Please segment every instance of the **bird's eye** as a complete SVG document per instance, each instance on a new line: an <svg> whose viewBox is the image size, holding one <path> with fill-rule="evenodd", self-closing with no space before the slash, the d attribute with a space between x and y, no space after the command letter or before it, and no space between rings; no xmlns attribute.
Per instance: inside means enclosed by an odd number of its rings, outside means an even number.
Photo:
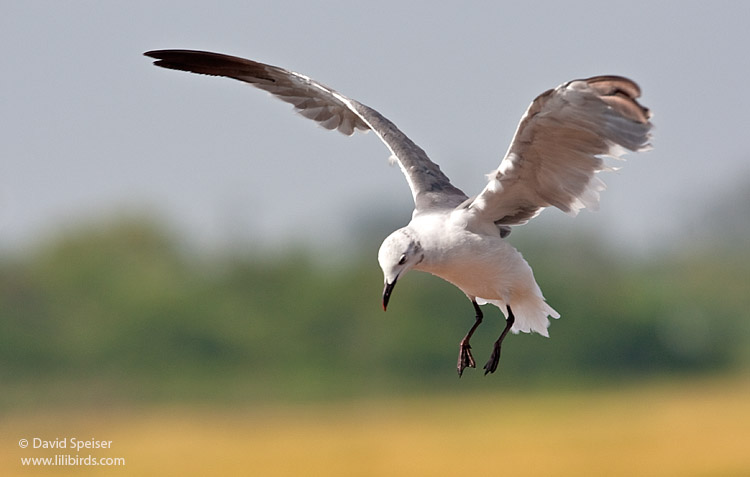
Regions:
<svg viewBox="0 0 750 477"><path fill-rule="evenodd" d="M407 259L407 258L406 254L403 254L400 258L398 262L399 265L404 265Z"/></svg>

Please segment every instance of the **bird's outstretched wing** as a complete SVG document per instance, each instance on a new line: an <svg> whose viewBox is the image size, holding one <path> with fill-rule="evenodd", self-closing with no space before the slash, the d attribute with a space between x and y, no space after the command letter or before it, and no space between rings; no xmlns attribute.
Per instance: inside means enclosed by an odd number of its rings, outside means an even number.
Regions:
<svg viewBox="0 0 750 477"><path fill-rule="evenodd" d="M323 127L350 135L356 130L366 131L372 129L388 147L404 173L411 189L417 211L438 208L454 207L468 198L462 191L453 186L437 165L430 160L422 149L415 144L391 122L373 109L347 97L324 85L304 75L273 66L237 57L208 52L185 50L157 50L143 53L157 60L153 64L166 68L216 76L222 76L243 81L268 92L286 102L291 103L300 114L319 123Z"/></svg>
<svg viewBox="0 0 750 477"><path fill-rule="evenodd" d="M626 151L640 151L648 148L651 127L649 111L635 100L640 96L640 88L629 79L616 76L598 76L591 78L571 81L538 96L532 103L521 120L509 149L498 169L489 175L490 182L468 206L483 220L495 222L499 225L521 225L536 215L545 207L554 206L568 213L576 214L583 207L596 208L604 183L595 175L606 168L602 157L608 156L618 158Z"/></svg>

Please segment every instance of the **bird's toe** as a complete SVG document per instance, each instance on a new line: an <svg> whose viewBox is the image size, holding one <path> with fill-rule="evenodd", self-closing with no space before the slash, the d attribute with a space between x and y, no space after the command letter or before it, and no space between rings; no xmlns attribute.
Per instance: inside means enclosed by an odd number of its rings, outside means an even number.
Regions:
<svg viewBox="0 0 750 477"><path fill-rule="evenodd" d="M484 365L485 375L495 372L498 366L499 361L500 357L500 346L496 345L493 349L493 351L488 362Z"/></svg>
<svg viewBox="0 0 750 477"><path fill-rule="evenodd" d="M467 344L461 343L460 347L458 363L457 369L459 377L461 377L464 370L467 367L475 368L476 364L474 359L471 353L471 346Z"/></svg>

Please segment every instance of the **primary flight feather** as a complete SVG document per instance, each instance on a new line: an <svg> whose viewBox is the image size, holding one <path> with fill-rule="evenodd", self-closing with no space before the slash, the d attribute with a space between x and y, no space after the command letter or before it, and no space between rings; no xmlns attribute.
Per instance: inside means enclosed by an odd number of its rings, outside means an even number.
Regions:
<svg viewBox="0 0 750 477"><path fill-rule="evenodd" d="M596 208L604 185L596 173L607 169L604 157L620 158L625 151L639 152L648 148L651 127L649 110L637 103L641 90L632 80L618 76L600 76L567 82L538 96L524 114L506 154L482 191L472 199L453 185L426 153L380 113L304 75L251 60L215 53L187 50L155 50L144 54L157 60L153 64L166 68L237 79L264 90L293 105L299 113L326 128L350 135L357 130L373 130L386 145L407 179L416 206L410 223L388 236L380 247L378 259L384 274L382 305L386 309L396 282L411 269L432 273L452 283L466 294L475 311L475 322L460 343L457 370L460 377L466 367L476 367L469 340L483 319L481 304L491 303L499 307L506 317L506 326L494 345L490 358L484 368L486 374L496 371L503 340L509 331L536 332L548 337L549 317L558 318L559 314L546 303L530 267L517 250L504 240L512 226L524 224L546 207L553 206L573 215L583 207Z"/></svg>

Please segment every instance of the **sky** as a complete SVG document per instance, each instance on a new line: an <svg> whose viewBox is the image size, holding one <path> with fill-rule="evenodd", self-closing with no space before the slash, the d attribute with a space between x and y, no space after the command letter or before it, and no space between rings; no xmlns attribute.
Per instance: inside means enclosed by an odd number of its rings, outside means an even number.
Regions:
<svg viewBox="0 0 750 477"><path fill-rule="evenodd" d="M484 186L486 173L497 167L528 104L538 94L569 79L615 73L633 78L643 89L642 103L653 111L653 151L629 156L620 171L603 176L607 184L598 213L582 212L574 221L558 211L547 211L528 225L543 233L593 229L623 249L667 248L676 241L687 241L713 202L732 208L731 192L750 183L750 154L747 149L750 63L746 51L750 43L750 2L633 1L623 4L590 1L538 2L270 1L182 2L6 1L0 2L0 42L4 60L0 77L0 247L19 251L88 221L126 214L153 216L175 230L189 243L214 248L227 243L280 244L307 242L333 249L357 237L354 230L378 221L405 226L414 204L399 168L388 166L388 151L373 134L344 137L292 113L290 106L240 82L155 68L142 53L152 49L200 49L246 57L298 71L380 111L423 148L461 190L472 196Z"/></svg>

